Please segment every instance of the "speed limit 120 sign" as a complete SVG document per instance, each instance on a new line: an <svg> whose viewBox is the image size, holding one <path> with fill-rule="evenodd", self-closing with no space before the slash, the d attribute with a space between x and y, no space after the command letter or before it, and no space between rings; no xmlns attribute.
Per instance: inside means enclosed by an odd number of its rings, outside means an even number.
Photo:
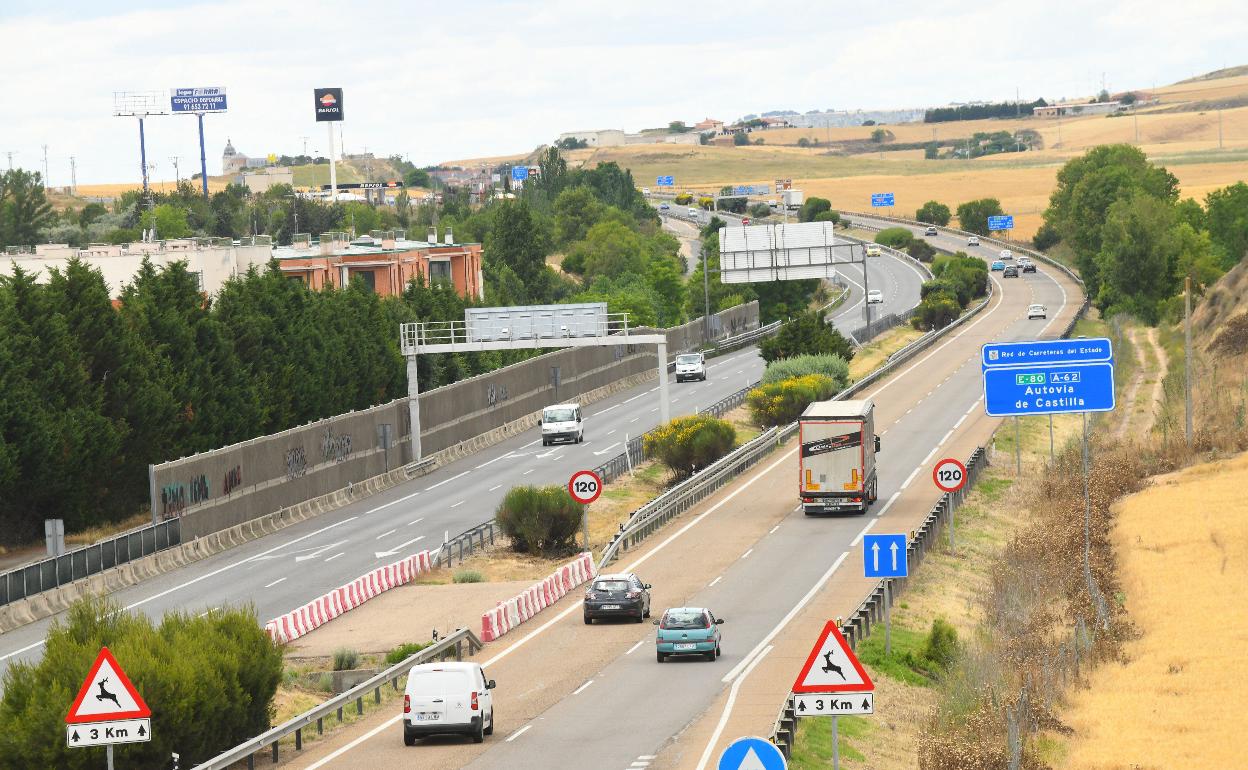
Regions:
<svg viewBox="0 0 1248 770"><path fill-rule="evenodd" d="M937 462L933 470L933 477L935 484L941 491L950 493L958 491L965 485L967 478L966 467L958 460L951 458L946 458Z"/></svg>
<svg viewBox="0 0 1248 770"><path fill-rule="evenodd" d="M578 503L589 504L595 501L601 493L603 485L601 478L593 471L584 470L574 473L568 484L569 493Z"/></svg>

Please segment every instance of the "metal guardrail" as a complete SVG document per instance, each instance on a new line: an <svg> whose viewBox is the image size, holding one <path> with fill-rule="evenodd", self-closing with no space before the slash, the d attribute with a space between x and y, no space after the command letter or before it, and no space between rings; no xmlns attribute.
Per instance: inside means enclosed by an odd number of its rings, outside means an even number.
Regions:
<svg viewBox="0 0 1248 770"><path fill-rule="evenodd" d="M960 507L983 470L989 463L983 446L974 449L967 463L967 483L956 493L944 493L918 528L912 531L908 539L907 556L908 573L912 574L934 543L943 529L953 543L953 531L947 527L954 512ZM885 585L887 581L893 604L906 586L908 577L880 581L847 620L838 619L841 632L853 649L870 634L872 625L883 620L885 609ZM786 698L773 725L769 740L779 748L786 758L790 758L795 739L798 719L793 708L793 698L791 692Z"/></svg>
<svg viewBox="0 0 1248 770"><path fill-rule="evenodd" d="M719 417L744 403L749 393L760 385L762 381L756 381L708 406L698 410L696 414L708 414Z"/></svg>
<svg viewBox="0 0 1248 770"><path fill-rule="evenodd" d="M343 718L343 712L353 701L358 715L363 715L363 700L372 692L374 703L381 703L381 689L388 685L397 692L400 688L399 682L414 665L453 655L456 661L463 659L465 645L470 656L483 648L483 642L469 629L460 629L432 645L425 648L354 687L254 738L195 766L195 770L222 770L245 760L249 769L254 768L255 755L266 749L271 749L271 758L274 763L279 762L279 741L293 734L295 751L303 750L303 731L314 726L318 734L323 734L325 720L335 713L340 723Z"/></svg>
<svg viewBox="0 0 1248 770"><path fill-rule="evenodd" d="M492 518L487 521L475 526L456 536L445 541L431 558L431 563L435 566L449 568L456 563L462 563L466 557L471 556L475 550L485 550L487 543L492 546L495 542L496 530L501 534L501 528L498 524L496 519Z"/></svg>
<svg viewBox="0 0 1248 770"><path fill-rule="evenodd" d="M180 519L175 518L152 525L147 525L117 536L86 546L80 547L55 557L50 557L0 574L0 606L46 591L181 544Z"/></svg>

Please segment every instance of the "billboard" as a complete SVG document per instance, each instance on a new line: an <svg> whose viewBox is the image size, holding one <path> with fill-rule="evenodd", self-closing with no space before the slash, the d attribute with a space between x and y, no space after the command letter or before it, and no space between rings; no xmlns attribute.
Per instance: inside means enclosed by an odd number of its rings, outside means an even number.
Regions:
<svg viewBox="0 0 1248 770"><path fill-rule="evenodd" d="M173 88L170 92L170 98L171 112L176 113L183 112L194 113L227 112L226 88L222 87L201 87L199 88Z"/></svg>
<svg viewBox="0 0 1248 770"><path fill-rule="evenodd" d="M530 306L471 308L465 309L465 322L468 340L473 342L527 339L551 339L565 337L597 337L609 333L606 302Z"/></svg>
<svg viewBox="0 0 1248 770"><path fill-rule="evenodd" d="M838 243L830 221L805 223L756 225L739 227L728 226L720 230L721 282L726 284L819 278L829 278L836 275L835 265L848 263L853 259L851 243L843 239Z"/></svg>
<svg viewBox="0 0 1248 770"><path fill-rule="evenodd" d="M315 102L315 114L317 122L334 121L343 121L343 88L315 88L314 92Z"/></svg>

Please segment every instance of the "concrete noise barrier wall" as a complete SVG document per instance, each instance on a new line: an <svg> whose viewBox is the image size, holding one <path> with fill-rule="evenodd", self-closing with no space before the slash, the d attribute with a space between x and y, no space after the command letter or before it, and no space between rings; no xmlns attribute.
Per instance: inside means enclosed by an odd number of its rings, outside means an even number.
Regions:
<svg viewBox="0 0 1248 770"><path fill-rule="evenodd" d="M230 446L151 466L150 493L154 521L182 517L181 532L184 542L334 493L411 463L410 421L406 397L385 404L328 418ZM562 349L420 394L422 450L425 456L456 457L481 448L531 425L533 416L549 404L603 396L627 381L636 382L658 369L654 347L622 344L602 347ZM713 317L709 338L702 318L665 331L669 356L701 348L717 339L758 328L757 301L722 311Z"/></svg>

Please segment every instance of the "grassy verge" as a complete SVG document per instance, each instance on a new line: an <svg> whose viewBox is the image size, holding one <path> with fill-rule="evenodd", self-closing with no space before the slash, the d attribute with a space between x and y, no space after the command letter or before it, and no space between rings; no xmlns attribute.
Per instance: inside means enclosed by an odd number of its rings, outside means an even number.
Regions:
<svg viewBox="0 0 1248 770"><path fill-rule="evenodd" d="M884 364L891 355L906 345L922 336L923 332L914 329L906 323L888 330L857 351L849 363L850 381L858 381Z"/></svg>

